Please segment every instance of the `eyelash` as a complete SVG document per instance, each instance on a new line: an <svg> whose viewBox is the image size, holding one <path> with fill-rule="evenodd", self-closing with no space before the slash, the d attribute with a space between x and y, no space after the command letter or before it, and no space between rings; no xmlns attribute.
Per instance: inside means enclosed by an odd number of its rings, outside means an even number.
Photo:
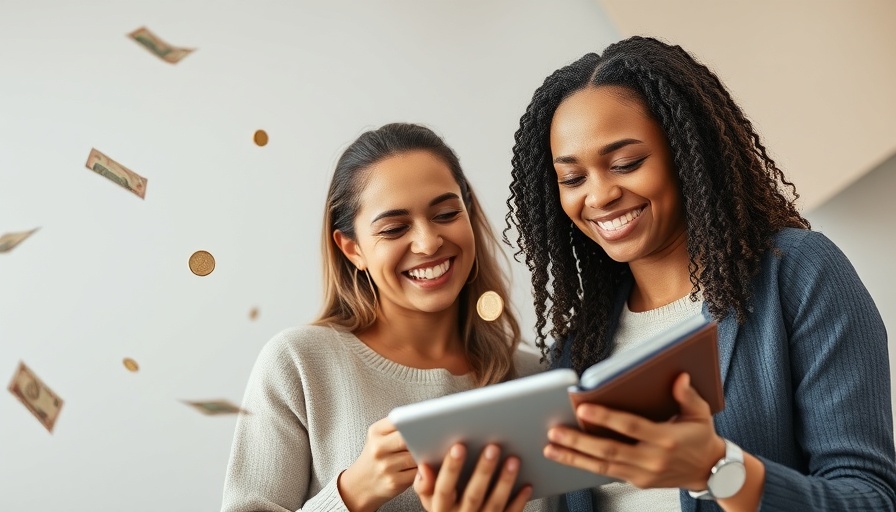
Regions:
<svg viewBox="0 0 896 512"><path fill-rule="evenodd" d="M441 213L435 216L434 220L438 222L449 222L453 220L459 216L463 212L459 210L453 210Z"/></svg>
<svg viewBox="0 0 896 512"><path fill-rule="evenodd" d="M645 156L625 165L620 165L612 167L611 166L611 170L617 171L623 173L625 173L633 171L640 167L646 159L647 157Z"/></svg>
<svg viewBox="0 0 896 512"><path fill-rule="evenodd" d="M573 176L559 181L560 185L569 187L573 187L579 184L583 181L584 177L582 176Z"/></svg>
<svg viewBox="0 0 896 512"><path fill-rule="evenodd" d="M397 238L403 235L407 230L409 226L403 225L398 227L384 229L377 233L377 235L386 238ZM462 210L451 210L453 211L444 212L437 215L432 219L436 222L443 223L449 223L456 219L462 212Z"/></svg>
<svg viewBox="0 0 896 512"><path fill-rule="evenodd" d="M406 229L406 226L403 226L395 228L381 230L377 235L381 237L388 238L396 238L402 235Z"/></svg>
<svg viewBox="0 0 896 512"><path fill-rule="evenodd" d="M619 174L626 174L639 168L648 157L643 157L625 165L619 165L611 167L610 170ZM580 184L584 180L584 176L573 176L558 182L563 186L574 187Z"/></svg>

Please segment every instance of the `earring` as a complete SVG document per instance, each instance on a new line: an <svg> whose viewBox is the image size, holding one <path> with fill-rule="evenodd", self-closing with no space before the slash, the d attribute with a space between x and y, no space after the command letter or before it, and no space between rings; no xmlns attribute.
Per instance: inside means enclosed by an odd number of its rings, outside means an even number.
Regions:
<svg viewBox="0 0 896 512"><path fill-rule="evenodd" d="M474 259L474 261L473 270L471 271L472 277L467 280L466 284L470 284L475 281L478 277L479 270L478 257L477 255Z"/></svg>

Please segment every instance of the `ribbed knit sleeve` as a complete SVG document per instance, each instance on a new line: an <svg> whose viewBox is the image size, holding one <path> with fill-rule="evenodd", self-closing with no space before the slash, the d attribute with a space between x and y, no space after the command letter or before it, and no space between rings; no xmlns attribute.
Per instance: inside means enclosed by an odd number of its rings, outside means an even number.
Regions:
<svg viewBox="0 0 896 512"><path fill-rule="evenodd" d="M281 334L264 346L252 370L242 406L249 414L242 414L238 419L225 486L223 510L230 512L248 512L252 511L289 512L297 510L347 511L339 493L334 478L312 497L307 492L312 475L312 452L300 369L292 356L289 339Z"/></svg>
<svg viewBox="0 0 896 512"><path fill-rule="evenodd" d="M788 342L789 395L767 391L759 395L790 402L793 409L792 428L796 451L803 454L804 468L793 468L761 456L766 469L764 492L761 507L762 511L883 511L896 509L896 456L894 452L888 350L885 327L871 297L846 257L830 240L818 233L794 230L782 238L778 274L778 295ZM770 387L775 375L768 380L755 382L756 387ZM765 434L762 425L756 425L752 435L759 437ZM748 440L746 444L760 444L760 439Z"/></svg>

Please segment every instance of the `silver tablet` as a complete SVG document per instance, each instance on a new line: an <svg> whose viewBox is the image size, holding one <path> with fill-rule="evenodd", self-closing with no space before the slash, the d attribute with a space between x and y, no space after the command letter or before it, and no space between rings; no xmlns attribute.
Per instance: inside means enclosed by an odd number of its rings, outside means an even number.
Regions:
<svg viewBox="0 0 896 512"><path fill-rule="evenodd" d="M556 425L577 426L567 390L578 382L575 371L567 369L557 369L519 379L395 408L387 417L399 430L416 461L438 468L452 444L460 442L466 446L468 455L461 477L461 486L465 485L482 450L490 442L501 446L502 459L513 454L521 460L520 474L513 493L525 484L533 485L533 499L560 494L574 490L598 486L615 480L554 462L543 457L543 449L547 443L547 430Z"/></svg>

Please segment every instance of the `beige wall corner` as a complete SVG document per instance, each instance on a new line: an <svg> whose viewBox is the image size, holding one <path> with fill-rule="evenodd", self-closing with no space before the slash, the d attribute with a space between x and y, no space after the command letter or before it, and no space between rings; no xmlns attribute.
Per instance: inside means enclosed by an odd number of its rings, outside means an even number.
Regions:
<svg viewBox="0 0 896 512"><path fill-rule="evenodd" d="M809 211L833 196L896 152L896 42L896 3L891 0L834 1L792 0L785 2L758 0L735 2L715 2L696 0L599 0L624 37L636 34L651 35L682 46L716 71L759 130L771 152L801 194L800 207Z"/></svg>

